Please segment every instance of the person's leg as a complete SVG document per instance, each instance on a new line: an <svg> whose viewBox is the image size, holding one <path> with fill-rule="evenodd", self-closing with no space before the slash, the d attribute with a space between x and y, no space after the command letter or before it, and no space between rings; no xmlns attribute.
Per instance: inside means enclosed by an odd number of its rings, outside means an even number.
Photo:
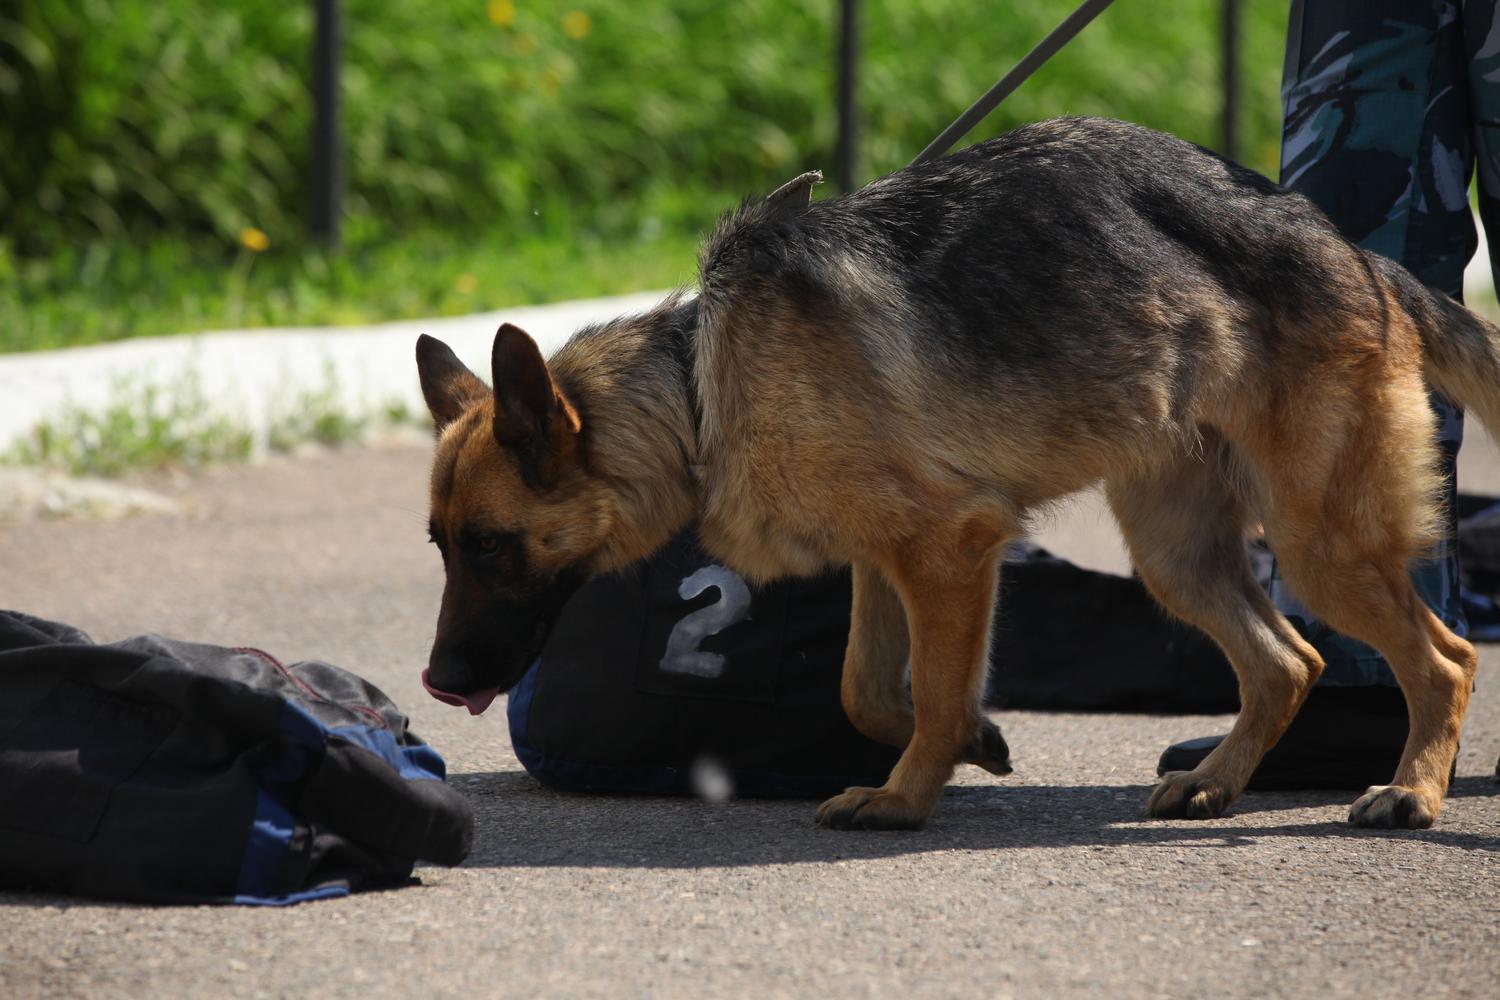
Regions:
<svg viewBox="0 0 1500 1000"><path fill-rule="evenodd" d="M1473 145L1477 162L1479 212L1487 239L1492 235L1500 236L1500 24L1496 17L1496 0L1467 0L1464 6L1464 31L1468 63ZM1492 274L1496 287L1500 289L1500 259L1493 249L1490 257ZM1500 761L1496 762L1495 775L1500 779Z"/></svg>
<svg viewBox="0 0 1500 1000"><path fill-rule="evenodd" d="M1496 0L1467 0L1463 8L1465 45L1467 61L1472 143L1477 164L1479 214L1487 236L1500 233L1500 23L1496 19ZM1500 288L1500 258L1491 253L1491 266L1496 285Z"/></svg>
<svg viewBox="0 0 1500 1000"><path fill-rule="evenodd" d="M1366 0L1359 4L1314 0L1297 0L1292 5L1283 88L1282 182L1315 201L1354 243L1402 262L1431 287L1460 295L1463 269L1476 244L1466 194L1472 157L1463 12L1456 0ZM1401 754L1407 731L1406 707L1389 667L1374 649L1331 630L1302 607L1272 568L1272 599L1326 661L1326 670L1298 717L1252 779L1250 787L1363 787L1386 780ZM1415 590L1444 623L1462 635L1465 630L1458 594L1457 564L1449 541L1412 569ZM1462 412L1440 398L1432 397L1441 422L1451 540L1454 508L1454 464L1462 433ZM1176 744L1163 755L1159 770L1187 770L1217 745L1218 737Z"/></svg>
<svg viewBox="0 0 1500 1000"><path fill-rule="evenodd" d="M1467 196L1472 154L1463 12L1457 0L1366 0L1356 5L1325 0L1297 0L1292 9L1284 84L1282 183L1315 201L1354 243L1400 262L1429 286L1461 299L1463 271L1477 244ZM1306 612L1273 573L1272 597L1328 661L1321 684L1333 686L1394 685L1394 676L1375 650L1330 630ZM1451 543L1444 544L1412 572L1417 591L1446 625L1464 634L1457 567ZM1432 406L1439 415L1449 493L1447 512L1453 524L1454 464L1462 436L1462 412L1436 395Z"/></svg>

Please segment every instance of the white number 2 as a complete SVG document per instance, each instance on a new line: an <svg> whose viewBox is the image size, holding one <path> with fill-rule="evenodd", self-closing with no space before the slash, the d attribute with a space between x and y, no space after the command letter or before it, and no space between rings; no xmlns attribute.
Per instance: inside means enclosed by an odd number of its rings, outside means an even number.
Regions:
<svg viewBox="0 0 1500 1000"><path fill-rule="evenodd" d="M689 601L713 586L719 590L719 601L691 613L680 620L672 630L660 665L664 672L710 678L722 676L726 661L724 655L700 650L698 646L706 638L750 617L751 594L747 585L737 574L719 565L709 565L699 569L681 581L678 590L679 597Z"/></svg>

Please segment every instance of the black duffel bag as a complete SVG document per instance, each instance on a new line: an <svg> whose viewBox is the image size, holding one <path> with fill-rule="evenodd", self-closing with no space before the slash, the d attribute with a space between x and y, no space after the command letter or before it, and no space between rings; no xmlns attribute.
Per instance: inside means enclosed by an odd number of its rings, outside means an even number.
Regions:
<svg viewBox="0 0 1500 1000"><path fill-rule="evenodd" d="M822 797L853 785L882 785L898 751L866 739L850 725L840 705L839 684L849 626L851 585L848 571L754 587L709 558L687 532L650 559L624 572L591 580L565 606L540 657L509 695L508 716L513 747L527 771L549 786L568 790L708 795L703 776L724 775L736 795ZM1233 674L1219 650L1202 633L1170 620L1154 604L1138 580L1082 569L1039 550L1019 551L1004 567L986 698L990 706L1028 709L1181 712L1233 711L1238 701Z"/></svg>

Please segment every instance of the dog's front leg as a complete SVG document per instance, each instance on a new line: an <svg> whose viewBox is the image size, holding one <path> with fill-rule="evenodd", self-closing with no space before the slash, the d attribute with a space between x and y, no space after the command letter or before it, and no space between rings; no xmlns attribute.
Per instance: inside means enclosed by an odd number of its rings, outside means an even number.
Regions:
<svg viewBox="0 0 1500 1000"><path fill-rule="evenodd" d="M924 563L897 564L886 569L904 605L910 628L911 678L914 724L911 739L884 786L877 788L851 788L825 802L818 811L819 824L842 829L915 829L925 822L958 762L976 754L975 740L983 740L986 729L995 729L980 715L980 691L987 661L989 631L999 563L998 548L989 550L959 573L934 572ZM851 649L863 647L861 636L851 635ZM1006 754L1000 739L1000 757Z"/></svg>
<svg viewBox="0 0 1500 1000"><path fill-rule="evenodd" d="M903 749L909 745L915 728L912 707L905 688L905 668L910 650L905 610L897 593L877 568L864 563L853 565L853 596L850 635L846 650L841 689L843 707L852 724L867 738ZM962 759L1001 776L1011 772L1008 747L997 725L981 717Z"/></svg>
<svg viewBox="0 0 1500 1000"><path fill-rule="evenodd" d="M914 719L905 688L904 670L910 649L906 618L899 596L876 567L859 562L852 567L852 612L841 682L841 702L849 721L867 738L903 749L909 744L914 730Z"/></svg>

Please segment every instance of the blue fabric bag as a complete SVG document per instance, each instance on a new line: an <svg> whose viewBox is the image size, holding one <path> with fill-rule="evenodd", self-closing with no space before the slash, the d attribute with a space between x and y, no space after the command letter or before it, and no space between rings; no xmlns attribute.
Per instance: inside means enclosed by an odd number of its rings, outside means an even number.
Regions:
<svg viewBox="0 0 1500 1000"><path fill-rule="evenodd" d="M76 629L12 612L0 612L0 886L151 902L285 904L408 882L416 860L456 865L469 853L473 819L465 798L445 784L443 759L407 729L407 721L378 689L354 675L323 662L282 664L264 652L188 643L150 635L98 646Z"/></svg>

